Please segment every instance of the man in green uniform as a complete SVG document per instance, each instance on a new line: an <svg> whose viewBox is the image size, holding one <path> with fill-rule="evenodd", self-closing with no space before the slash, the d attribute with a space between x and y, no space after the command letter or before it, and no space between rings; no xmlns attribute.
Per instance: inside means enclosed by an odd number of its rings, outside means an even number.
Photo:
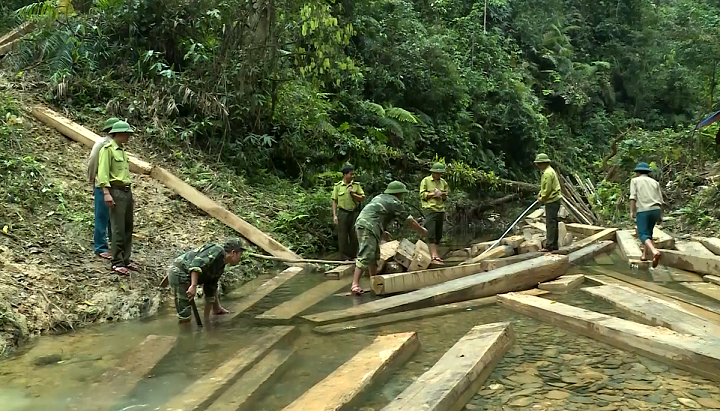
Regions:
<svg viewBox="0 0 720 411"><path fill-rule="evenodd" d="M197 249L183 254L175 259L168 271L168 280L174 294L174 300L177 313L180 322L190 321L192 314L191 300L195 298L198 285L202 285L206 303L203 316L208 317L211 309L215 315L226 314L230 312L220 305L218 289L219 280L223 273L226 265L234 266L238 264L246 247L242 239L233 237L228 239L222 244L208 243Z"/></svg>
<svg viewBox="0 0 720 411"><path fill-rule="evenodd" d="M355 228L359 244L359 252L356 260L351 292L357 296L365 292L359 287L359 280L363 270L368 269L371 276L377 275L377 263L380 257L380 242L382 237L390 236L385 230L389 223L395 220L408 222L411 228L425 236L427 232L407 211L401 200L404 194L408 192L405 185L398 181L394 181L389 184L384 192L371 200L360 213L355 224Z"/></svg>
<svg viewBox="0 0 720 411"><path fill-rule="evenodd" d="M339 250L343 258L347 260L354 259L357 253L358 245L358 241L354 229L354 225L359 213L359 205L365 198L364 192L360 184L354 181L354 170L352 166L348 165L342 168L343 179L334 185L332 196L332 201L333 223L337 226Z"/></svg>
<svg viewBox="0 0 720 411"><path fill-rule="evenodd" d="M536 156L535 163L542 174L540 191L538 195L538 202L545 205L546 226L547 236L545 248L539 251L544 252L554 251L559 249L559 244L558 215L562 198L559 180L555 171L550 165L551 160L547 154L540 153Z"/></svg>
<svg viewBox="0 0 720 411"><path fill-rule="evenodd" d="M449 189L448 183L441 176L446 170L445 165L438 162L433 165L430 171L431 175L423 179L420 184L420 196L423 212L425 216L425 227L428 231L428 241L431 255L433 262L439 263L443 263L438 254L438 246L442 237L445 214L445 204L447 200Z"/></svg>
<svg viewBox="0 0 720 411"><path fill-rule="evenodd" d="M109 210L104 201L104 197L103 190L96 185L96 179L98 167L98 160L100 149L112 139L109 135L95 143L88 159L88 178L94 193L94 251L97 256L107 259L111 259L108 246L108 233L112 239L111 232ZM116 117L112 117L107 119L102 130L107 133L111 130L113 125L120 120Z"/></svg>
<svg viewBox="0 0 720 411"><path fill-rule="evenodd" d="M123 146L134 132L128 123L118 120L113 126L110 132L112 139L101 148L98 157L98 167L96 183L103 191L104 201L110 210L110 223L112 232L111 251L112 270L125 275L129 275L129 269L138 270L138 266L131 262L134 200L132 195L128 156L124 150Z"/></svg>

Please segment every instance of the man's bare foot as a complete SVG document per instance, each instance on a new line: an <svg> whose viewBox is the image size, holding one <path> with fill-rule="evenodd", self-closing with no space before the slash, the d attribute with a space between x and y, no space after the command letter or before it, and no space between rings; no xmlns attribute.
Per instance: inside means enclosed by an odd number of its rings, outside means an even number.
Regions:
<svg viewBox="0 0 720 411"><path fill-rule="evenodd" d="M659 262L662 256L662 255L658 250L653 256L653 260L652 267L655 268L659 265Z"/></svg>

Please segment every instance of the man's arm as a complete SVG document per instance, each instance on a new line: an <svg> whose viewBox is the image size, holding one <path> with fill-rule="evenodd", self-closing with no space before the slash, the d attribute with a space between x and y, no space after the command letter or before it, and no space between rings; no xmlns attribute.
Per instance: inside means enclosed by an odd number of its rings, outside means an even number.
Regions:
<svg viewBox="0 0 720 411"><path fill-rule="evenodd" d="M549 195L549 177L544 171L541 178L541 184L540 191L538 195L538 201L544 204L547 200Z"/></svg>
<svg viewBox="0 0 720 411"><path fill-rule="evenodd" d="M332 208L333 222L336 226L338 224L337 209L337 201L338 200L334 199L332 201Z"/></svg>
<svg viewBox="0 0 720 411"><path fill-rule="evenodd" d="M427 236L428 232L426 228L422 227L414 218L410 216L408 219L408 221L410 228L419 233L424 237Z"/></svg>
<svg viewBox="0 0 720 411"><path fill-rule="evenodd" d="M429 192L427 186L427 180L423 179L420 184L419 193L421 199L425 200L429 199L434 196L434 193Z"/></svg>
<svg viewBox="0 0 720 411"><path fill-rule="evenodd" d="M352 193L353 197L357 203L363 202L365 199L365 195L364 191L360 185L358 183L358 190Z"/></svg>
<svg viewBox="0 0 720 411"><path fill-rule="evenodd" d="M632 199L630 201L630 214L633 219L636 215L636 200Z"/></svg>
<svg viewBox="0 0 720 411"><path fill-rule="evenodd" d="M191 282L189 287L186 293L189 299L194 299L197 292L198 278L199 269L195 267L192 267L190 272Z"/></svg>
<svg viewBox="0 0 720 411"><path fill-rule="evenodd" d="M630 214L632 218L634 218L636 214L636 207L637 189L635 185L635 181L634 179L630 181Z"/></svg>

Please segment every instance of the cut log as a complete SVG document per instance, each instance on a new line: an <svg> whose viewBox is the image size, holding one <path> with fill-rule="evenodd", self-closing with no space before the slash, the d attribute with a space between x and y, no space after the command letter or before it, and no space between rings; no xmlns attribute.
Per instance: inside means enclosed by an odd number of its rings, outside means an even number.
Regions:
<svg viewBox="0 0 720 411"><path fill-rule="evenodd" d="M543 233L545 233L547 232L545 223L539 222L530 221L528 224L531 228L539 231Z"/></svg>
<svg viewBox="0 0 720 411"><path fill-rule="evenodd" d="M491 271L449 281L405 294L390 297L363 304L343 310L339 310L303 316L307 320L317 323L325 323L353 318L362 318L380 315L392 310L398 311L419 308L430 305L437 305L484 297L506 292L524 290L535 287L539 283L557 278L565 273L570 265L566 256L546 255L541 257L517 263Z"/></svg>
<svg viewBox="0 0 720 411"><path fill-rule="evenodd" d="M387 242L381 243L380 248L380 258L378 261L377 265L378 273L382 271L386 262L392 260L396 253L400 243L399 239Z"/></svg>
<svg viewBox="0 0 720 411"><path fill-rule="evenodd" d="M250 345L240 350L233 356L225 361L217 368L196 381L159 409L169 411L189 411L204 410L228 388L234 384L242 374L249 370L257 363L270 351L282 344L286 344L295 337L295 328L291 326L279 326L267 329L262 335Z"/></svg>
<svg viewBox="0 0 720 411"><path fill-rule="evenodd" d="M612 252L615 246L615 243L611 241L603 241L584 247L567 255L571 264L577 265L588 261L592 259L597 255Z"/></svg>
<svg viewBox="0 0 720 411"><path fill-rule="evenodd" d="M371 385L379 383L390 376L393 369L405 363L420 346L419 340L414 332L379 336L368 346L284 409L282 411L333 411L348 410L355 403L362 399L362 395Z"/></svg>
<svg viewBox="0 0 720 411"><path fill-rule="evenodd" d="M568 233L568 232L564 222L559 222L558 225L558 236L559 246L565 246L570 244L571 242L565 245L566 237Z"/></svg>
<svg viewBox="0 0 720 411"><path fill-rule="evenodd" d="M697 316L683 309L677 304L660 299L646 293L638 292L630 288L616 285L607 285L603 286L582 288L584 292L608 302L623 311L649 325L665 327L680 333L701 336L716 339L720 338L720 325Z"/></svg>
<svg viewBox="0 0 720 411"><path fill-rule="evenodd" d="M518 249L518 254L521 254L537 252L542 249L543 245L541 240L529 240L522 243Z"/></svg>
<svg viewBox="0 0 720 411"><path fill-rule="evenodd" d="M20 40L19 39L17 40L11 41L7 43L0 45L0 57L4 56L14 49L20 44Z"/></svg>
<svg viewBox="0 0 720 411"><path fill-rule="evenodd" d="M720 381L720 340L703 338L698 336L680 334L662 327L653 327L617 318L542 298L511 293L497 297L499 304L520 313L626 350L630 350L716 381Z"/></svg>
<svg viewBox="0 0 720 411"><path fill-rule="evenodd" d="M573 243L574 239L574 237L572 234L572 233L567 232L564 237L560 240L560 246L563 247L569 246Z"/></svg>
<svg viewBox="0 0 720 411"><path fill-rule="evenodd" d="M270 352L260 361L239 379L208 407L206 411L252 411L255 403L259 400L262 395L270 390L275 382L287 369L289 362L288 360L294 352L291 348L290 350L274 350Z"/></svg>
<svg viewBox="0 0 720 411"><path fill-rule="evenodd" d="M708 255L691 254L686 251L663 250L661 262L669 266L697 273L705 275L712 275L720 273L720 256L715 256L714 254Z"/></svg>
<svg viewBox="0 0 720 411"><path fill-rule="evenodd" d="M705 281L716 285L720 285L720 277L712 275L705 275L703 278Z"/></svg>
<svg viewBox="0 0 720 411"><path fill-rule="evenodd" d="M519 255L516 255L503 258L491 259L483 260L481 263L485 265L484 271L489 271L493 270L513 264L520 262L525 261L545 255L547 253L536 252Z"/></svg>
<svg viewBox="0 0 720 411"><path fill-rule="evenodd" d="M513 255L515 251L512 247L504 245L499 245L492 249L491 249L483 254L471 258L461 263L460 265L475 264L488 259L499 258L507 256Z"/></svg>
<svg viewBox="0 0 720 411"><path fill-rule="evenodd" d="M266 281L254 291L246 296L242 299L229 305L230 313L219 317L216 321L228 321L239 315L258 302L277 288L301 272L303 268L297 267L290 267L277 275L277 276Z"/></svg>
<svg viewBox="0 0 720 411"><path fill-rule="evenodd" d="M720 255L720 239L712 237L710 238L701 238L700 237L699 242L710 251L716 255Z"/></svg>
<svg viewBox="0 0 720 411"><path fill-rule="evenodd" d="M331 280L338 280L342 278L347 276L351 276L354 272L355 265L349 264L351 265L346 265L338 266L324 273L326 279Z"/></svg>
<svg viewBox="0 0 720 411"><path fill-rule="evenodd" d="M527 216L527 218L534 220L540 219L540 218L544 217L544 209L542 208L538 208Z"/></svg>
<svg viewBox="0 0 720 411"><path fill-rule="evenodd" d="M514 343L515 338L511 323L493 323L474 327L441 357L439 361L386 406L381 411L407 411L412 410L435 411L450 411L462 409L475 394L503 356Z"/></svg>
<svg viewBox="0 0 720 411"><path fill-rule="evenodd" d="M414 251L411 262L408 268L408 271L412 271L423 270L427 269L430 264L432 259L430 253L430 251L427 244L421 240L418 240L414 247Z"/></svg>
<svg viewBox="0 0 720 411"><path fill-rule="evenodd" d="M582 224L574 223L565 224L568 231L587 237L587 236L591 236L599 233L605 230L607 228L598 226Z"/></svg>
<svg viewBox="0 0 720 411"><path fill-rule="evenodd" d="M385 263L385 266L382 273L386 274L401 273L405 271L405 268L401 265L395 261L389 261Z"/></svg>
<svg viewBox="0 0 720 411"><path fill-rule="evenodd" d="M337 281L328 280L293 298L257 316L256 319L263 320L287 321L333 294L341 289L350 285L352 278L349 276Z"/></svg>
<svg viewBox="0 0 720 411"><path fill-rule="evenodd" d="M576 288L582 284L584 280L584 275L579 274L577 275L566 275L562 276L556 280L542 283L538 284L538 289L544 290L556 293L561 293L568 292Z"/></svg>
<svg viewBox="0 0 720 411"><path fill-rule="evenodd" d="M516 236L512 236L504 238L501 242L501 244L509 246L515 249L517 249L525 240L525 239L522 235L518 235Z"/></svg>
<svg viewBox="0 0 720 411"><path fill-rule="evenodd" d="M642 254L640 241L631 230L619 230L616 234L618 249L622 258L626 260L640 260Z"/></svg>
<svg viewBox="0 0 720 411"><path fill-rule="evenodd" d="M720 286L713 284L707 283L689 282L681 283L683 286L706 296L716 301L720 301Z"/></svg>
<svg viewBox="0 0 720 411"><path fill-rule="evenodd" d="M88 391L88 395L84 396L74 405L67 410L86 410L109 409L135 388L141 380L146 377L160 360L167 355L175 344L176 336L167 336L149 335L138 346L134 348L122 359L118 361L116 366L104 373L98 382L91 384Z"/></svg>
<svg viewBox="0 0 720 411"><path fill-rule="evenodd" d="M705 257L712 257L716 255L705 247L701 242L697 241L676 241L675 248L680 252L686 254Z"/></svg>
<svg viewBox="0 0 720 411"><path fill-rule="evenodd" d="M675 249L675 240L673 237L666 233L661 229L656 226L653 231L653 242L656 247L662 249Z"/></svg>
<svg viewBox="0 0 720 411"><path fill-rule="evenodd" d="M406 239L402 239L399 244L396 250L396 254L394 256L394 260L403 266L403 267L408 268L412 262L412 257L413 259L415 245Z"/></svg>

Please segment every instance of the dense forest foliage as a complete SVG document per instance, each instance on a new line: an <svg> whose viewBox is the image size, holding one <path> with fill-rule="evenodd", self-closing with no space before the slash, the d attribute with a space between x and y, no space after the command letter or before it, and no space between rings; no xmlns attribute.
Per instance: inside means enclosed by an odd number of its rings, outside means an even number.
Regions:
<svg viewBox="0 0 720 411"><path fill-rule="evenodd" d="M691 133L694 125L717 108L720 47L720 6L710 0L413 0L308 0L53 0L42 2L8 0L0 6L6 29L26 19L38 20L38 28L5 62L20 76L39 74L56 105L121 114L142 129L160 147L175 151L182 147L200 148L251 179L268 174L302 182L306 188L329 183L346 161L353 164L374 191L392 178L411 179L425 172L429 163L439 158L448 164L451 183L471 193L498 186L497 179L534 180L532 159L538 151L548 152L560 168L594 178L606 218L617 218L629 168L637 161L651 161L665 184L717 157L714 127Z"/></svg>

